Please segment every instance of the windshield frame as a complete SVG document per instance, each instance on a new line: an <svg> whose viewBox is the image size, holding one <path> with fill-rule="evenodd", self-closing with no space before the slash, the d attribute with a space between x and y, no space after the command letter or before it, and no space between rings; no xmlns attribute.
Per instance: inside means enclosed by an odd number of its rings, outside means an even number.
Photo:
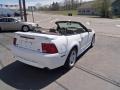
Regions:
<svg viewBox="0 0 120 90"><path fill-rule="evenodd" d="M60 29L59 23L74 23L78 24L84 29L85 29L86 32L88 32L87 26L86 28L82 23L74 21L58 21L54 23L58 26L56 27Z"/></svg>

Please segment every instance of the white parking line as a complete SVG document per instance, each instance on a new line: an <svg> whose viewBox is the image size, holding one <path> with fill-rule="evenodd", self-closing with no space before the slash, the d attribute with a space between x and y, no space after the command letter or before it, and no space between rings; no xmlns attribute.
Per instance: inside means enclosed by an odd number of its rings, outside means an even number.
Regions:
<svg viewBox="0 0 120 90"><path fill-rule="evenodd" d="M100 32L96 32L97 34L102 35L108 36L111 37L120 38L120 35L118 34L119 35L115 34L109 34Z"/></svg>
<svg viewBox="0 0 120 90"><path fill-rule="evenodd" d="M120 25L116 25L116 27L120 27Z"/></svg>

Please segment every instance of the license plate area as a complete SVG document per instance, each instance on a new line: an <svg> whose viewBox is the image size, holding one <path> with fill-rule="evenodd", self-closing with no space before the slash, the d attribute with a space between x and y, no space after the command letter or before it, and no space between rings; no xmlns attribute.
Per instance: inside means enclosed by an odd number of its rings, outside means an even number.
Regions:
<svg viewBox="0 0 120 90"><path fill-rule="evenodd" d="M21 47L30 49L34 49L33 45L34 41L34 38L30 37L23 36L19 36L21 37L19 41L18 46Z"/></svg>
<svg viewBox="0 0 120 90"><path fill-rule="evenodd" d="M28 40L21 40L20 43L21 46L24 47L28 48L32 48L32 43L33 45L32 41L31 41L27 39Z"/></svg>

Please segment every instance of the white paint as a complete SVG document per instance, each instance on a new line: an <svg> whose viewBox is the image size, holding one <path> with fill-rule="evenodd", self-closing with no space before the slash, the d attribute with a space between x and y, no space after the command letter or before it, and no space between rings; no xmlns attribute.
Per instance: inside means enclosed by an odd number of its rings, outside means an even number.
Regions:
<svg viewBox="0 0 120 90"><path fill-rule="evenodd" d="M15 33L15 38L17 38L17 43L16 41L17 47L15 46L11 47L11 51L13 52L14 56L16 56L16 60L18 60L22 62L36 67L43 68L48 67L49 69L53 69L58 67L63 66L66 60L68 55L74 46L76 46L78 47L78 51L77 56L78 56L88 48L91 44L92 39L93 35L96 32L92 31L94 32L88 32L72 35L54 35L38 33L26 32L19 32ZM56 47L58 51L58 53L52 54L42 53L42 48L41 43L53 43ZM20 37L20 36L24 36L33 38L35 39L25 39Z"/></svg>

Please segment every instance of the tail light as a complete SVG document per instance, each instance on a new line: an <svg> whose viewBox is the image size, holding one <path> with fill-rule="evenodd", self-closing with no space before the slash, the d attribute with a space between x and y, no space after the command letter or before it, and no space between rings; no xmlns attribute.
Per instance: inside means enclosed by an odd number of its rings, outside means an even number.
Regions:
<svg viewBox="0 0 120 90"><path fill-rule="evenodd" d="M17 39L15 38L13 38L13 45L17 45L16 44Z"/></svg>
<svg viewBox="0 0 120 90"><path fill-rule="evenodd" d="M51 54L58 53L58 51L55 45L51 43L42 43L42 51L43 53L47 53Z"/></svg>

